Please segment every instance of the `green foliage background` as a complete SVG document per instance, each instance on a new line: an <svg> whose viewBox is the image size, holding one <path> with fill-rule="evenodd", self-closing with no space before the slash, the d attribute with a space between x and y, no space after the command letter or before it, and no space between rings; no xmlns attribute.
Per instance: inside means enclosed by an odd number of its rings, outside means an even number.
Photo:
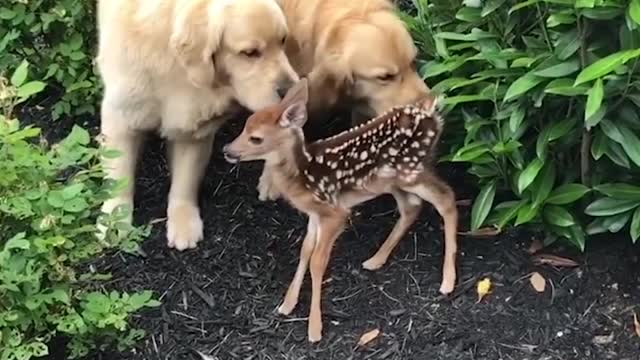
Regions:
<svg viewBox="0 0 640 360"><path fill-rule="evenodd" d="M433 90L447 95L447 139L451 146L449 153L441 160L463 163L469 166L469 173L477 178L480 189L472 207L471 230L476 231L483 226L506 227L528 225L543 229L547 234L546 243L562 238L584 250L587 235L625 231L634 243L640 236L640 76L638 62L640 54L640 0L533 0L525 1L485 0L473 7L458 1L421 1L414 1L417 12L405 18L425 58L420 71Z"/></svg>

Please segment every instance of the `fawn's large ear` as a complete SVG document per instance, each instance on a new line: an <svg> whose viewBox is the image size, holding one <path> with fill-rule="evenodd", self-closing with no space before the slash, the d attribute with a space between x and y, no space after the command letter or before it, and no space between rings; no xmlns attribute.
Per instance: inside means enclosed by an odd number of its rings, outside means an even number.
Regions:
<svg viewBox="0 0 640 360"><path fill-rule="evenodd" d="M444 95L438 94L430 93L423 98L420 102L420 105L431 117L435 112L439 111L443 104L444 100Z"/></svg>
<svg viewBox="0 0 640 360"><path fill-rule="evenodd" d="M283 127L303 127L308 117L307 114L308 87L306 78L303 78L294 85L288 92L282 102L284 104L285 108L280 118L279 124Z"/></svg>
<svg viewBox="0 0 640 360"><path fill-rule="evenodd" d="M224 11L228 1L222 0L209 6L209 2L193 1L178 9L173 26L169 43L170 49L176 57L178 61L186 70L190 81L195 85L201 87L211 87L215 79L216 70L214 65L214 55L221 45L224 22Z"/></svg>

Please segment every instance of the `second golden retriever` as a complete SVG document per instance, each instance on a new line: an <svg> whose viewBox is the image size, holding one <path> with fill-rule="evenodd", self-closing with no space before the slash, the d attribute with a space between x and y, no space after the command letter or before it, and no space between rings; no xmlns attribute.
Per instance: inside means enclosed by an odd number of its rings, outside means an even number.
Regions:
<svg viewBox="0 0 640 360"><path fill-rule="evenodd" d="M287 56L297 73L308 78L310 95L309 112L312 123L326 117L328 110L346 108L352 112L352 121L356 123L378 115L392 107L413 102L428 93L429 89L416 71L417 49L405 25L395 12L395 6L389 0L279 0L286 17L290 33L286 45ZM270 183L267 169L259 180L260 200L275 199L279 196Z"/></svg>

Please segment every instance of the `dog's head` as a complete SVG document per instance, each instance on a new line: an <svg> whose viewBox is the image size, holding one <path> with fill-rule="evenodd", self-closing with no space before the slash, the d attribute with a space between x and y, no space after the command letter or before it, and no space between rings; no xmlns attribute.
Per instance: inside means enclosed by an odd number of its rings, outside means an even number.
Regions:
<svg viewBox="0 0 640 360"><path fill-rule="evenodd" d="M370 116L375 116L394 106L407 104L415 101L430 91L417 72L415 64L417 50L409 33L402 22L393 11L393 7L389 6L366 14L360 14L337 22L333 28L320 43L321 48L316 63L318 67L310 75L313 84L320 84L319 89L312 89L313 97L326 94L330 97L325 99L331 106L344 99L348 100L350 106L360 113Z"/></svg>
<svg viewBox="0 0 640 360"><path fill-rule="evenodd" d="M170 46L182 66L186 69L189 79L197 87L229 86L237 101L242 105L253 111L279 102L286 92L299 78L291 66L284 52L284 42L288 34L286 21L281 9L275 0L185 0L183 6L179 7L172 31Z"/></svg>

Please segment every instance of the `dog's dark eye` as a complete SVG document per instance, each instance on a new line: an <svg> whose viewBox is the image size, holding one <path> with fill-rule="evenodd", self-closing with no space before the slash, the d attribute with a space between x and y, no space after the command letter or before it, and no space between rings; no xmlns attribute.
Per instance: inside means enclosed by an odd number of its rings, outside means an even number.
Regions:
<svg viewBox="0 0 640 360"><path fill-rule="evenodd" d="M381 81L386 82L394 80L396 76L395 74L389 74L391 73L387 74L381 75L376 78Z"/></svg>
<svg viewBox="0 0 640 360"><path fill-rule="evenodd" d="M260 145L263 141L263 139L259 137L253 136L252 135L249 139L250 142L255 145Z"/></svg>
<svg viewBox="0 0 640 360"><path fill-rule="evenodd" d="M252 49L248 50L245 50L241 52L244 56L251 58L257 58L261 56L261 54L260 50L256 49Z"/></svg>

